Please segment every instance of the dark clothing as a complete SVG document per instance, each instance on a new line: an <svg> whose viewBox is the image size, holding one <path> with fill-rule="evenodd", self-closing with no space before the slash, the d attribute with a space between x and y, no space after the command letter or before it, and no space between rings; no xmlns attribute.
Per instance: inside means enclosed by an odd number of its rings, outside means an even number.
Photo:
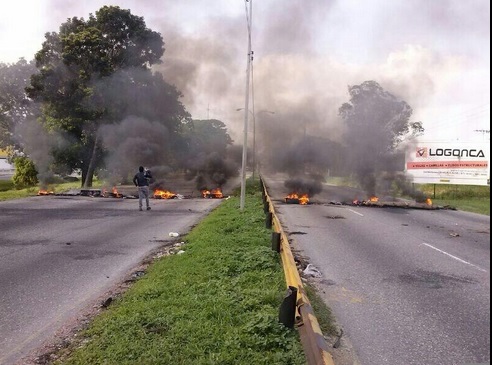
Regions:
<svg viewBox="0 0 492 365"><path fill-rule="evenodd" d="M149 182L152 177L149 170L144 171L143 167L140 167L138 173L133 177L133 182L138 188L139 206L139 210L142 210L143 206L143 202L145 199L147 210L150 210L149 197L150 193L149 186Z"/></svg>
<svg viewBox="0 0 492 365"><path fill-rule="evenodd" d="M145 172L139 172L134 176L133 181L133 183L138 187L145 186L149 186L149 177L148 179L145 175Z"/></svg>

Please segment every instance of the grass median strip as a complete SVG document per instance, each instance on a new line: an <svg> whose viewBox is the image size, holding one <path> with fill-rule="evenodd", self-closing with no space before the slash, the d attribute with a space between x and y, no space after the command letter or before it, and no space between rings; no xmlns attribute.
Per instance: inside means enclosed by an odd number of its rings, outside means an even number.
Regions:
<svg viewBox="0 0 492 365"><path fill-rule="evenodd" d="M278 310L286 292L286 288L280 258L270 247L271 230L265 228L263 208L259 186L249 183L246 198L245 209L240 212L238 198L234 196L226 200L187 235L182 239L186 242L183 254L164 257L151 264L145 274L104 312L98 316L81 335L82 340L70 346L54 364L192 364L271 365L306 364L305 358L297 331L285 327L278 322Z"/></svg>

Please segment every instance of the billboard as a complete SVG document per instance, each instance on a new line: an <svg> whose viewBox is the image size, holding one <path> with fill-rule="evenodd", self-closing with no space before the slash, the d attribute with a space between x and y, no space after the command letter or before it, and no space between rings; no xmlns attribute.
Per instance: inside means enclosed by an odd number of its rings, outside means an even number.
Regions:
<svg viewBox="0 0 492 365"><path fill-rule="evenodd" d="M458 141L448 142L425 142L421 141L411 144L406 152L405 161L405 172L413 178L413 182L418 183L449 184L472 185L490 185L490 144L483 142L462 142Z"/></svg>

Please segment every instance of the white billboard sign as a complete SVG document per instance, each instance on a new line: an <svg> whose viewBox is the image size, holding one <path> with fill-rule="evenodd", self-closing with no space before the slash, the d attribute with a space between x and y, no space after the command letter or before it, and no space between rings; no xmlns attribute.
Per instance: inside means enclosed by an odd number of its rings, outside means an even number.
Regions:
<svg viewBox="0 0 492 365"><path fill-rule="evenodd" d="M474 185L490 185L490 145L483 142L464 142L456 141L454 142L416 142L409 147L406 153L405 164L405 170L407 174L413 177L413 182L418 183L449 184Z"/></svg>

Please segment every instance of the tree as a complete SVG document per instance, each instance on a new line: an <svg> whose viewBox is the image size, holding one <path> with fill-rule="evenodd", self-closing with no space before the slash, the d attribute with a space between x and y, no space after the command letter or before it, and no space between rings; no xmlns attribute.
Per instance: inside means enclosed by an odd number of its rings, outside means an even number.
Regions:
<svg viewBox="0 0 492 365"><path fill-rule="evenodd" d="M186 146L185 151L191 157L201 152L209 154L209 153L216 152L225 156L227 147L233 143L232 139L228 133L226 126L222 121L214 119L208 120L194 120L189 124L188 128L183 131L183 135L186 141Z"/></svg>
<svg viewBox="0 0 492 365"><path fill-rule="evenodd" d="M359 85L349 86L350 101L339 108L339 113L346 125L345 144L350 147L346 151L347 163L359 179L364 188L372 194L375 194L376 178L380 171L393 171L398 168L399 158L397 148L404 138L411 134L415 135L423 131L421 122L409 123L413 110L406 102L386 91L376 81L366 81Z"/></svg>
<svg viewBox="0 0 492 365"><path fill-rule="evenodd" d="M393 150L411 130L416 131L422 127L420 122L410 124L409 120L413 112L412 108L404 101L399 99L390 93L386 91L375 81L365 81L361 85L349 86L350 102L342 105L339 109L339 113L346 123L348 140L368 140L372 143L375 139L379 142L376 147L382 152Z"/></svg>
<svg viewBox="0 0 492 365"><path fill-rule="evenodd" d="M195 179L198 190L220 187L232 176L237 176L239 170L237 162L232 156L228 155L228 147L232 146L233 141L228 133L225 124L221 121L213 119L209 120L194 120L184 129L182 134L180 160L179 164L185 168L189 179Z"/></svg>
<svg viewBox="0 0 492 365"><path fill-rule="evenodd" d="M36 72L34 61L27 62L25 59L21 58L14 64L8 64L0 63L0 149L19 150L21 149L19 142L15 137L16 128L27 119L34 118L37 112L36 106L28 97L24 89L29 83L31 75Z"/></svg>
<svg viewBox="0 0 492 365"><path fill-rule="evenodd" d="M338 143L322 137L316 136L305 136L298 141L291 145L286 145L277 151L270 159L271 168L275 171L287 172L290 177L294 177L303 175L308 176L313 179L323 179L331 169L338 171L340 169L338 160L341 153L342 146Z"/></svg>
<svg viewBox="0 0 492 365"><path fill-rule="evenodd" d="M47 33L41 50L36 53L36 65L40 72L31 77L31 84L26 90L30 98L43 103L43 111L42 123L49 130L56 131L72 141L68 161L72 168L80 168L82 172L82 185L88 187L92 185L93 176L97 168L102 166L104 152L98 132L101 125L118 122L122 115L115 108L107 94L101 92L101 86L110 81L112 76L125 70L138 69L152 78L150 68L153 64L160 63L160 59L164 52L163 41L160 34L147 28L142 17L132 15L130 11L114 6L104 6L86 21L82 18L74 17L61 25L58 33ZM177 98L179 94L175 91L167 94L170 99ZM136 85L128 81L125 85L128 89ZM60 158L65 154L59 151L54 154ZM184 116L184 108L177 109ZM139 85L143 88L149 85Z"/></svg>

